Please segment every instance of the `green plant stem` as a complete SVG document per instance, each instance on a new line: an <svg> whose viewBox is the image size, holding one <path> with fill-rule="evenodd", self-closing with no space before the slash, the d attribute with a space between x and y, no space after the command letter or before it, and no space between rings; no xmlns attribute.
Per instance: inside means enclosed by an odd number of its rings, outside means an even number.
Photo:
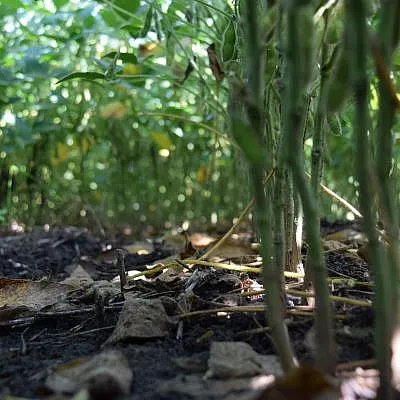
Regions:
<svg viewBox="0 0 400 400"><path fill-rule="evenodd" d="M317 199L319 199L320 189L320 183L322 178L323 166L323 160L325 137L326 113L326 105L325 107L326 95L325 90L329 74L327 67L327 59L328 47L325 42L325 38L328 24L328 17L325 17L324 25L324 37L322 43L321 54L320 81L319 94L316 114L315 119L315 126L313 134L313 141L311 165L311 186Z"/></svg>
<svg viewBox="0 0 400 400"><path fill-rule="evenodd" d="M394 177L389 176L392 166L393 151L392 140L392 127L394 123L396 111L396 105L393 101L393 98L382 77L380 77L378 92L379 94L379 104L377 128L376 143L376 158L379 207L380 215L383 222L387 236L389 240L388 253L390 263L391 275L397 279L392 279L393 285L391 292L392 298L391 304L396 308L395 315L398 315L400 307L398 303L400 296L398 295L400 279L399 234L398 219L398 203L393 192L395 186ZM381 10L381 16L379 25L380 47L382 62L387 71L390 70L392 54L394 49L395 31L396 3L399 10L400 1L394 2L385 1L382 5ZM400 322L397 316L397 324Z"/></svg>
<svg viewBox="0 0 400 400"><path fill-rule="evenodd" d="M335 365L335 354L332 317L328 287L326 283L327 273L323 258L320 252L319 219L318 209L311 188L308 184L304 169L303 150L302 145L304 121L306 117L307 93L307 74L312 64L310 59L303 54L310 44L311 37L306 37L303 31L310 23L309 8L290 3L286 8L288 30L287 54L288 83L285 92L285 105L287 109L285 114L285 153L289 167L293 177L294 184L300 196L303 207L309 247L308 255L312 269L313 282L316 296L316 319L315 323L317 352L316 363L324 372L333 373Z"/></svg>
<svg viewBox="0 0 400 400"><path fill-rule="evenodd" d="M379 100L379 104L376 141L376 157L378 196L378 200L380 216L383 222L388 240L388 267L390 270L391 281L390 290L388 294L388 303L392 305L394 319L393 317L392 336L395 330L399 330L400 322L400 258L399 245L398 204L394 191L395 184L394 177L389 175L392 167L393 150L392 141L392 127L394 123L396 111L396 104L393 100L392 94L385 83L384 78L380 76L378 91ZM391 65L392 54L396 44L395 17L399 18L400 1L384 1L381 8L379 28L380 46L383 67L387 70L388 76ZM395 384L399 384L399 377L394 375Z"/></svg>
<svg viewBox="0 0 400 400"><path fill-rule="evenodd" d="M263 260L263 277L264 287L268 288L268 294L265 298L266 302L266 315L271 331L272 337L284 370L289 370L295 367L297 363L291 346L287 328L283 320L282 293L282 273L284 272L279 270L276 260L273 256L274 250L272 243L273 237L271 227L272 214L271 205L271 197L270 195L267 203L267 200L263 185L261 185L263 174L259 167L252 167L251 172L255 194L255 210L256 222L261 240L260 252Z"/></svg>
<svg viewBox="0 0 400 400"><path fill-rule="evenodd" d="M264 286L269 288L269 294L266 298L267 317L271 330L273 340L284 369L289 370L295 367L297 363L291 346L287 328L283 320L282 290L283 284L283 262L279 260L281 264L277 264L276 254L274 258L273 234L272 230L273 226L272 205L273 196L270 190L265 191L263 184L264 169L266 165L250 161L250 172L255 193L255 213L258 230L261 240L261 253L263 260L263 278ZM264 93L264 61L265 55L261 42L261 33L259 27L259 9L257 3L253 0L246 0L247 44L247 62L248 88L250 97L247 109L248 117L253 131L261 144L265 133L265 121L263 109L264 105L263 97Z"/></svg>
<svg viewBox="0 0 400 400"><path fill-rule="evenodd" d="M363 226L368 239L370 256L375 278L376 291L374 304L375 312L375 334L377 361L380 374L380 385L378 398L389 400L393 398L393 392L391 384L391 352L390 348L392 317L393 319L392 308L388 300L388 293L390 278L385 263L385 254L382 250L375 227L374 209L370 206L374 198L374 193L370 182L373 177L372 160L370 152L368 136L369 121L367 63L368 42L365 2L355 2L351 0L346 0L345 4L346 16L346 41L349 63L351 82L355 97L354 137L356 145L356 155L355 166L357 178L359 182L359 194L360 208L363 215Z"/></svg>
<svg viewBox="0 0 400 400"><path fill-rule="evenodd" d="M240 87L233 88L230 103L230 109L232 132L235 138L240 145L249 164L250 174L253 186L255 202L255 219L257 228L261 241L260 251L263 259L263 276L264 286L269 289L266 298L266 317L271 328L271 334L276 349L284 370L293 369L297 364L291 345L287 329L283 319L282 292L282 273L277 266L274 254L273 237L272 195L270 191L265 191L263 183L266 163L266 157L264 141L265 135L264 92L264 72L263 60L265 56L261 43L261 35L259 27L259 13L258 2L251 0L246 0L247 56L247 64L248 88L247 92ZM247 121L245 121L241 105L244 101L247 113Z"/></svg>

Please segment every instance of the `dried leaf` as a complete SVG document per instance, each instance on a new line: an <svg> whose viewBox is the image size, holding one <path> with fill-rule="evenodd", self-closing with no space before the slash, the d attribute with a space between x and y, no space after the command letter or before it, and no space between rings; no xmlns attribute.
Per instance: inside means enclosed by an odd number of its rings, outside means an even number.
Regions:
<svg viewBox="0 0 400 400"><path fill-rule="evenodd" d="M64 300L71 291L72 287L68 285L44 281L34 281L19 279L14 279L0 278L0 307L11 306L26 306L32 311L38 311L47 306L55 304Z"/></svg>
<svg viewBox="0 0 400 400"><path fill-rule="evenodd" d="M214 43L213 43L207 48L207 52L209 60L209 64L214 77L217 82L217 83L221 83L223 80L225 75L223 70L218 60L217 54L216 51L216 47Z"/></svg>

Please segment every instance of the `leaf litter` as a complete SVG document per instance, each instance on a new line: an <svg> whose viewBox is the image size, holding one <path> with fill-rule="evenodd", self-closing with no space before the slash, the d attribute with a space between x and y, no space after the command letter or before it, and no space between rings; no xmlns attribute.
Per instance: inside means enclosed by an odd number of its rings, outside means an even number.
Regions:
<svg viewBox="0 0 400 400"><path fill-rule="evenodd" d="M197 232L191 235L173 232L158 239L134 241L128 238L110 239L96 238L86 230L69 227L55 230L36 229L29 233L0 237L0 327L1 333L0 394L4 397L42 398L51 395L61 395L66 398L98 398L179 399L230 399L265 399L292 398L294 392L301 398L373 398L377 385L374 360L371 301L373 293L367 262L356 254L364 242L357 226L321 226L328 236L323 249L329 270L331 291L335 312L337 351L340 364L335 382L309 367L313 356L313 309L300 304L304 294L298 281L287 276L288 289L286 321L301 367L285 377L275 356L264 313L263 296L268 295L268 289L261 286L260 261L253 233L241 232L224 237Z"/></svg>

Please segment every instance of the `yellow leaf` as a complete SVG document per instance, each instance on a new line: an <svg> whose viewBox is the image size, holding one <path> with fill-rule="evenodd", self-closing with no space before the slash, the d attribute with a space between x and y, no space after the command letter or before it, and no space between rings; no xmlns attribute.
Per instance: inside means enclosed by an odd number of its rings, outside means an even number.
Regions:
<svg viewBox="0 0 400 400"><path fill-rule="evenodd" d="M114 102L110 103L104 107L102 112L101 115L103 118L114 118L119 119L123 117L127 114L128 110L121 102Z"/></svg>
<svg viewBox="0 0 400 400"><path fill-rule="evenodd" d="M205 166L200 166L196 172L196 178L198 183L203 184L207 179L207 169Z"/></svg>
<svg viewBox="0 0 400 400"><path fill-rule="evenodd" d="M83 138L80 144L81 150L85 155L89 150L92 145L92 141L87 138Z"/></svg>
<svg viewBox="0 0 400 400"><path fill-rule="evenodd" d="M126 64L123 69L123 75L137 75L141 73L142 71L142 67L138 65L132 64Z"/></svg>
<svg viewBox="0 0 400 400"><path fill-rule="evenodd" d="M170 139L168 134L163 132L152 132L151 135L152 138L159 148L171 150L173 145Z"/></svg>
<svg viewBox="0 0 400 400"><path fill-rule="evenodd" d="M65 161L66 161L69 156L70 150L71 150L69 146L67 144L63 143L57 143L55 155L52 158L52 164L57 166L61 164Z"/></svg>

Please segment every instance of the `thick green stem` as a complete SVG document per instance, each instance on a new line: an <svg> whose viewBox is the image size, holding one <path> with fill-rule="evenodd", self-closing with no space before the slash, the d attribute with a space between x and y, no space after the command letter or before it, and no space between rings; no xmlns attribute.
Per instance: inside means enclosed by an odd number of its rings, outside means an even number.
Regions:
<svg viewBox="0 0 400 400"><path fill-rule="evenodd" d="M389 176L392 166L393 151L392 142L392 127L394 123L396 111L396 104L394 103L392 95L381 75L378 88L379 96L379 104L376 143L376 157L378 192L378 200L380 216L383 222L388 239L389 237L388 250L388 258L391 278L390 292L387 294L388 298L388 303L392 305L393 313L393 329L399 330L400 322L400 259L399 246L398 203L394 191L395 184L394 177ZM384 1L381 8L380 14L379 33L380 39L379 48L382 58L382 67L389 73L394 46L397 35L395 31L396 27L395 20L400 8L400 1ZM393 376L397 385L399 384L400 376Z"/></svg>
<svg viewBox="0 0 400 400"><path fill-rule="evenodd" d="M372 158L370 152L368 133L369 124L367 67L368 37L365 3L364 1L356 2L352 0L346 0L346 50L348 54L351 82L355 96L355 109L354 136L357 150L355 164L356 173L359 184L359 198L361 211L364 217L362 221L369 243L369 253L374 273L376 294L374 303L375 311L375 335L377 360L381 379L378 398L389 400L393 398L393 392L391 384L391 352L390 348L392 317L391 306L388 300L388 292L390 279L385 263L385 254L382 250L375 226L374 209L370 206L375 196L371 183L373 177Z"/></svg>
<svg viewBox="0 0 400 400"><path fill-rule="evenodd" d="M263 260L263 277L264 287L268 289L268 293L265 297L268 323L271 329L272 338L284 370L288 371L297 365L291 345L286 325L283 320L282 305L282 272L278 267L275 257L273 257L274 249L272 244L273 236L271 228L272 216L272 211L271 204L272 196L265 193L262 183L264 173L257 167L251 168L251 172L255 194L255 212L256 222L261 240L261 246L260 250Z"/></svg>
<svg viewBox="0 0 400 400"><path fill-rule="evenodd" d="M261 247L260 251L263 258L263 277L264 285L268 290L266 297L266 316L271 329L272 338L282 365L285 371L295 367L297 363L290 342L287 329L283 319L282 290L282 272L277 265L274 255L273 234L272 195L270 191L265 191L263 183L267 157L271 157L271 154L265 154L265 132L263 64L264 54L259 26L259 13L258 2L251 0L245 2L246 10L247 42L247 61L248 91L238 87L232 89L230 103L231 127L234 136L241 147L248 161L255 195L255 219L257 228L261 241ZM247 114L247 122L243 116L241 104L245 103Z"/></svg>
<svg viewBox="0 0 400 400"><path fill-rule="evenodd" d="M328 45L325 42L325 38L328 26L328 17L325 17L324 35L322 43L320 69L320 85L316 115L315 120L315 126L313 134L313 141L311 169L311 185L315 196L319 199L320 185L322 177L323 167L323 160L325 137L326 113L326 87L329 74L327 64Z"/></svg>
<svg viewBox="0 0 400 400"><path fill-rule="evenodd" d="M297 6L292 2L287 7L287 14L288 38L286 51L288 74L288 83L285 92L285 105L287 109L285 117L285 152L288 164L293 177L294 184L301 198L304 212L306 229L308 237L310 263L312 267L312 274L316 297L316 317L315 324L316 328L317 364L322 370L331 373L335 370L335 354L331 310L327 280L327 273L320 250L319 221L319 214L317 205L310 186L307 181L304 168L303 151L303 127L307 109L307 85L312 64L311 54L307 54L312 46L312 32L310 32L313 22L310 8L306 6Z"/></svg>

